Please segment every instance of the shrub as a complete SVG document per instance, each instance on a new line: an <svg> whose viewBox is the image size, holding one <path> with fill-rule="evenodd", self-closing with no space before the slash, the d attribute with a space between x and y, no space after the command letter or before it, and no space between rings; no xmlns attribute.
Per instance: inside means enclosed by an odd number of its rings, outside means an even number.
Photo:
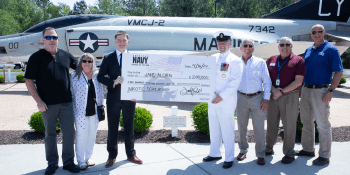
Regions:
<svg viewBox="0 0 350 175"><path fill-rule="evenodd" d="M134 129L136 132L140 132L142 131L150 128L153 122L153 117L151 113L145 109L143 108L138 107L136 108L135 109L134 127ZM124 127L122 112L120 115L120 126L123 127Z"/></svg>
<svg viewBox="0 0 350 175"><path fill-rule="evenodd" d="M4 81L4 76L0 75L0 83L3 83Z"/></svg>
<svg viewBox="0 0 350 175"><path fill-rule="evenodd" d="M195 129L199 131L208 135L209 135L209 129L208 112L208 103L201 103L193 107L192 112L192 116Z"/></svg>
<svg viewBox="0 0 350 175"><path fill-rule="evenodd" d="M343 77L342 77L339 83L339 84L343 84L346 83L346 79Z"/></svg>
<svg viewBox="0 0 350 175"><path fill-rule="evenodd" d="M348 55L341 61L343 61L342 64L343 64L343 68L346 69L350 69L350 55Z"/></svg>
<svg viewBox="0 0 350 175"><path fill-rule="evenodd" d="M297 123L297 132L300 131L298 132L302 132L303 125L301 121L300 114L300 101L299 104L299 109ZM314 121L315 125L315 133L319 133L317 128L317 124L316 121Z"/></svg>
<svg viewBox="0 0 350 175"><path fill-rule="evenodd" d="M18 74L16 77L16 78L18 82L22 82L24 79L24 78L23 74Z"/></svg>
<svg viewBox="0 0 350 175"><path fill-rule="evenodd" d="M42 113L43 112L39 111L33 114L32 115L29 121L29 123L28 123L31 128L36 132L40 132L44 133L45 132L45 128L43 120ZM60 128L60 124L58 119L57 121L57 125L56 130L59 130Z"/></svg>

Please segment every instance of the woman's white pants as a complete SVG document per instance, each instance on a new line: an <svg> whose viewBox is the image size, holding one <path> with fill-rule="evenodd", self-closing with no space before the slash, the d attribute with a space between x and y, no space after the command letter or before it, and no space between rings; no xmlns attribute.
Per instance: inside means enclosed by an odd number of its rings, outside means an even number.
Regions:
<svg viewBox="0 0 350 175"><path fill-rule="evenodd" d="M76 155L78 163L80 162L84 162L90 158L91 158L93 152L93 148L95 143L97 130L98 126L98 123L96 123L96 115L92 116L87 116L85 119L85 125L81 127L80 127L76 123L76 140L75 145Z"/></svg>

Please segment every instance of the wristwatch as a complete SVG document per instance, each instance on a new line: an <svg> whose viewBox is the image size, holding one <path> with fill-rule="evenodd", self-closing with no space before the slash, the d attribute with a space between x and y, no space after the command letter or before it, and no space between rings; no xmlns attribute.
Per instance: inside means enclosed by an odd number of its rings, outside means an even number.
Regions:
<svg viewBox="0 0 350 175"><path fill-rule="evenodd" d="M281 94L284 95L283 90L284 89L280 89Z"/></svg>
<svg viewBox="0 0 350 175"><path fill-rule="evenodd" d="M327 90L331 93L335 92L334 91L334 90L330 88Z"/></svg>

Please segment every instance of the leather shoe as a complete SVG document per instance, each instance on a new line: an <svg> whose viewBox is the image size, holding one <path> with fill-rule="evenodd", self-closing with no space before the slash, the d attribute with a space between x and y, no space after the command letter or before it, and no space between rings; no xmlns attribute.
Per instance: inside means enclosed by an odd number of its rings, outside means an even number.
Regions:
<svg viewBox="0 0 350 175"><path fill-rule="evenodd" d="M246 154L240 153L239 154L237 157L237 160L240 161L244 160L246 158Z"/></svg>
<svg viewBox="0 0 350 175"><path fill-rule="evenodd" d="M109 158L106 163L105 166L105 168L109 168L109 167L113 166L113 165L116 161L116 159L111 159Z"/></svg>
<svg viewBox="0 0 350 175"><path fill-rule="evenodd" d="M281 161L281 163L288 164L292 163L295 159L293 155L293 157L285 156L284 156Z"/></svg>
<svg viewBox="0 0 350 175"><path fill-rule="evenodd" d="M296 151L296 155L299 156L304 156L315 157L315 153L313 152L309 152L302 150L298 151Z"/></svg>
<svg viewBox="0 0 350 175"><path fill-rule="evenodd" d="M55 165L51 164L50 166L49 164L45 171L45 175L49 175L54 174L56 170L57 170L59 166L57 164Z"/></svg>
<svg viewBox="0 0 350 175"><path fill-rule="evenodd" d="M315 159L312 163L314 164L312 165L322 166L328 163L329 163L329 158L317 157L319 158Z"/></svg>
<svg viewBox="0 0 350 175"><path fill-rule="evenodd" d="M204 160L202 161L207 162L217 160L219 160L223 158L221 157L214 157L208 156L202 159Z"/></svg>
<svg viewBox="0 0 350 175"><path fill-rule="evenodd" d="M136 164L141 164L144 162L141 160L136 156L133 156L126 159Z"/></svg>
<svg viewBox="0 0 350 175"><path fill-rule="evenodd" d="M228 169L228 168L232 167L232 166L234 162L233 161L229 161L229 162L224 161L223 167L224 169Z"/></svg>
<svg viewBox="0 0 350 175"><path fill-rule="evenodd" d="M258 158L257 163L259 165L265 165L265 161L264 158Z"/></svg>
<svg viewBox="0 0 350 175"><path fill-rule="evenodd" d="M273 155L274 153L273 149L271 148L266 148L265 150L265 154L268 155Z"/></svg>
<svg viewBox="0 0 350 175"><path fill-rule="evenodd" d="M67 164L69 165L63 166L64 171L65 170L67 170L72 173L79 173L81 169L76 165L72 162L73 163Z"/></svg>

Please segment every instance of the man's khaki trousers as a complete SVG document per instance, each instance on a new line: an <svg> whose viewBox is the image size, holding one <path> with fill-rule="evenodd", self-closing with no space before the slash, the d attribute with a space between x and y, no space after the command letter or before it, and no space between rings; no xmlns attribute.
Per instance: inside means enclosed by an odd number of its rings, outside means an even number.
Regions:
<svg viewBox="0 0 350 175"><path fill-rule="evenodd" d="M314 152L315 138L315 126L314 122L316 118L317 128L319 132L319 157L327 158L331 158L331 141L332 143L331 125L329 121L330 107L329 102L322 102L323 98L328 89L329 88L323 88L315 89L303 87L302 89L301 102L300 109L301 121L303 125L302 134L302 139L301 143L304 151L310 152Z"/></svg>
<svg viewBox="0 0 350 175"><path fill-rule="evenodd" d="M286 156L294 157L295 153L294 149L296 132L296 124L298 116L299 100L299 91L295 91L288 94L284 94L276 100L273 99L272 93L267 111L267 123L266 144L266 148L272 148L276 142L278 134L279 125L280 117L282 120L283 127L284 131L284 135L283 152Z"/></svg>

